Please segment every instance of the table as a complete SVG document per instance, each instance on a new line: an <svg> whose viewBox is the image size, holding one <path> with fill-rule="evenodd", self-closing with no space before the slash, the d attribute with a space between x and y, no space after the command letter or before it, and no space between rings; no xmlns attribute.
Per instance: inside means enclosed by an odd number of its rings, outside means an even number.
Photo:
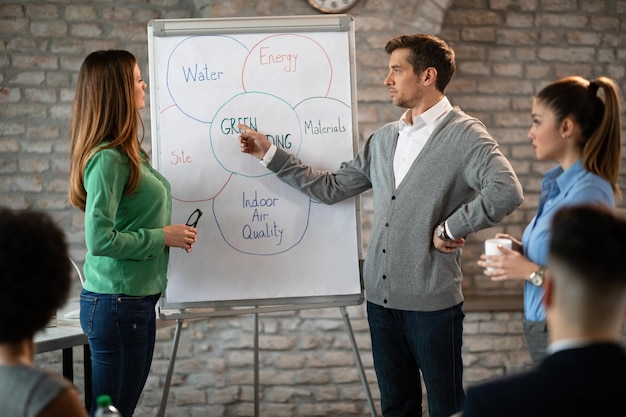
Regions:
<svg viewBox="0 0 626 417"><path fill-rule="evenodd" d="M74 319L58 319L56 327L48 327L35 335L35 354L40 353L58 350L62 350L62 362L63 376L73 382L73 346L83 346L84 372L84 390L85 406L89 410L91 406L91 368L90 351L87 338L83 332L78 320Z"/></svg>

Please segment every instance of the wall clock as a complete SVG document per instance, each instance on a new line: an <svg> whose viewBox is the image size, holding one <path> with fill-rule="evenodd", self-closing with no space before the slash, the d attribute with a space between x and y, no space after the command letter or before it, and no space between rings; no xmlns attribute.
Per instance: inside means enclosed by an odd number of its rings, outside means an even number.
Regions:
<svg viewBox="0 0 626 417"><path fill-rule="evenodd" d="M308 0L309 4L321 12L326 13L344 13L355 5L359 0Z"/></svg>

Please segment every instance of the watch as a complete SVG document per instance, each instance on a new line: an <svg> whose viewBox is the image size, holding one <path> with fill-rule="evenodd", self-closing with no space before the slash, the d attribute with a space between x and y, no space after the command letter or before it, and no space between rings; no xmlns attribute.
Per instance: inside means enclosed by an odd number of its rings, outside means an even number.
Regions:
<svg viewBox="0 0 626 417"><path fill-rule="evenodd" d="M354 6L359 0L308 0L309 4L319 11L325 13L341 13L345 12Z"/></svg>
<svg viewBox="0 0 626 417"><path fill-rule="evenodd" d="M539 287L542 286L544 280L545 268L540 266L537 270L530 274L529 278L532 284Z"/></svg>
<svg viewBox="0 0 626 417"><path fill-rule="evenodd" d="M449 241L451 240L448 236L445 229L445 225L446 224L442 223L438 225L436 229L436 234L439 239L445 241Z"/></svg>

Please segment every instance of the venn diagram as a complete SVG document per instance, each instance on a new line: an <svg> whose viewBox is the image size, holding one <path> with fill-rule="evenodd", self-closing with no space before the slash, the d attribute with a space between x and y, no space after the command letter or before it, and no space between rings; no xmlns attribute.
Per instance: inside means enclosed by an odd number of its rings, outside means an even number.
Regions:
<svg viewBox="0 0 626 417"><path fill-rule="evenodd" d="M322 47L323 35L273 34L264 36L245 34L236 36L216 35L187 37L174 43L166 60L164 91L158 91L170 101L160 106L158 128L160 169L170 182L176 209L193 211L194 206L210 203L214 221L224 241L235 250L248 254L271 255L288 251L301 241L309 225L312 202L308 197L276 179L272 173L252 157L241 153L238 146L239 124L245 124L263 133L277 146L318 166L334 169L352 152L352 115L348 57L336 59L337 54L328 51L328 44ZM201 221L210 221L210 216L204 216Z"/></svg>

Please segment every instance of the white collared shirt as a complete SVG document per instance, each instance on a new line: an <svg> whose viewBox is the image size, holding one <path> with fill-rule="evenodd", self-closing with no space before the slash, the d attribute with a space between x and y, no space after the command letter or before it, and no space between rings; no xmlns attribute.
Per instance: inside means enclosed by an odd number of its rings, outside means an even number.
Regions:
<svg viewBox="0 0 626 417"><path fill-rule="evenodd" d="M547 350L547 354L550 355L557 352L564 350L579 348L584 347L589 345L589 342L582 339L572 338L574 339L564 339L554 342L548 346Z"/></svg>
<svg viewBox="0 0 626 417"><path fill-rule="evenodd" d="M406 175L411 166L424 147L435 128L439 125L443 118L453 107L445 95L439 102L421 114L414 117L412 125L408 125L404 120L410 111L408 108L399 120L399 135L394 157L393 166L396 189Z"/></svg>

